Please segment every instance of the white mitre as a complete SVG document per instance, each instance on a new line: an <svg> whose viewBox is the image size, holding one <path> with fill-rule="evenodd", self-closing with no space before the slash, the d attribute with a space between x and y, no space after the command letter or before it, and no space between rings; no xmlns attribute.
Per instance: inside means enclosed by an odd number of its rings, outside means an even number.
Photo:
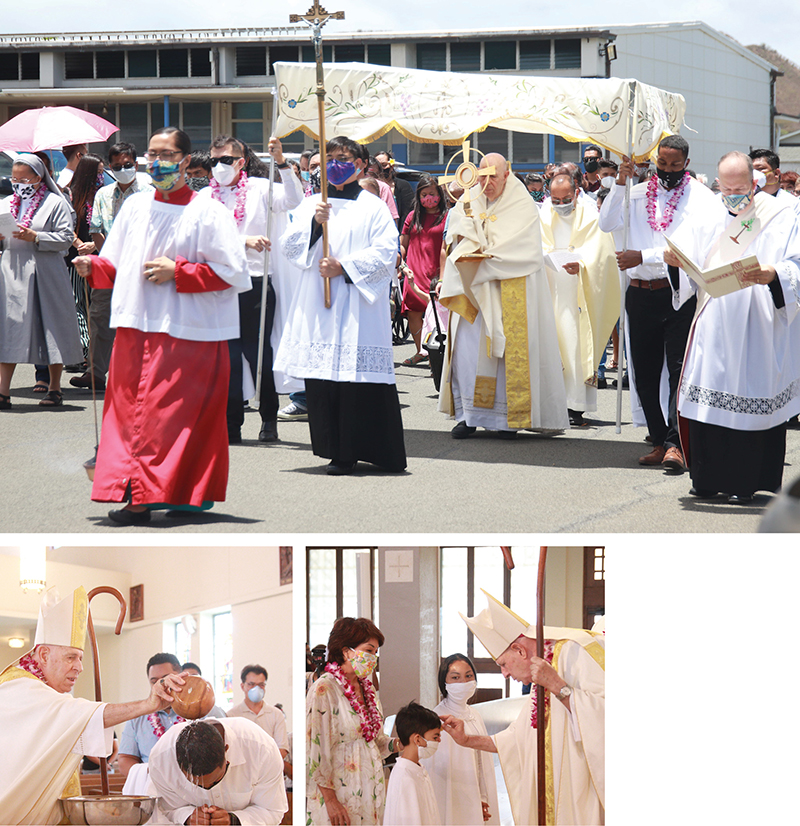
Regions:
<svg viewBox="0 0 800 826"><path fill-rule="evenodd" d="M536 626L529 623L487 592L481 589L487 598L488 607L472 618L459 614L467 625L495 660L515 641L522 635L536 640ZM593 633L580 629L544 626L544 639L557 640L570 639L584 646L594 641Z"/></svg>

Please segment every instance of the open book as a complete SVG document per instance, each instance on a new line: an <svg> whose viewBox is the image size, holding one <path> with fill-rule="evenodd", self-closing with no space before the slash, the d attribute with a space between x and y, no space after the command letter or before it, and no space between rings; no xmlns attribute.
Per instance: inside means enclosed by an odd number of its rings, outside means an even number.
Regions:
<svg viewBox="0 0 800 826"><path fill-rule="evenodd" d="M713 297L720 297L752 285L752 283L743 281L742 275L760 272L761 266L756 256L752 255L712 269L704 270L695 262L690 259L669 237L664 236L669 247L681 261L681 267L695 283Z"/></svg>
<svg viewBox="0 0 800 826"><path fill-rule="evenodd" d="M581 257L578 253L573 250L554 250L544 256L544 261L545 265L556 271L563 269L564 265L570 263L580 263Z"/></svg>

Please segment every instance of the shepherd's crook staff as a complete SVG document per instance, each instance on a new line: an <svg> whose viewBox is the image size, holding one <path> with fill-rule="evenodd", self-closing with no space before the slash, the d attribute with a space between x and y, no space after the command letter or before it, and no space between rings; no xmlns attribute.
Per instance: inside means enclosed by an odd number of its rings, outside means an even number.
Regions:
<svg viewBox="0 0 800 826"><path fill-rule="evenodd" d="M545 691L542 685L536 684L537 726L537 779L538 801L538 823L543 826L547 823L546 798L546 760L545 737L546 733L545 714ZM536 647L536 656L540 659L544 659L544 595L545 573L547 546L540 546L537 586Z"/></svg>
<svg viewBox="0 0 800 826"><path fill-rule="evenodd" d="M291 14L288 21L292 23L305 22L312 28L312 41L315 51L317 82L316 94L318 99L319 141L321 187L322 202L327 204L327 168L325 126L325 98L322 43L322 28L329 19L343 20L345 16L343 11L329 13L319 5L319 0L315 0L314 4L305 15ZM328 225L326 221L322 226L323 258L327 258L329 254L328 233ZM331 308L331 295L330 278L324 278L324 299L326 308Z"/></svg>

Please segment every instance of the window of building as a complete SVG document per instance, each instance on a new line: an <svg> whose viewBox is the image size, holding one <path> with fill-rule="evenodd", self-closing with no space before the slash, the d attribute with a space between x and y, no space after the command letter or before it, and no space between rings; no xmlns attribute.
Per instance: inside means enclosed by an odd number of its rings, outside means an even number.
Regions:
<svg viewBox="0 0 800 826"><path fill-rule="evenodd" d="M558 39L554 41L554 67L557 69L564 69L581 68L581 43L580 39Z"/></svg>
<svg viewBox="0 0 800 826"><path fill-rule="evenodd" d="M189 50L191 61L191 77L211 77L211 54L210 49L204 48L193 48Z"/></svg>
<svg viewBox="0 0 800 826"><path fill-rule="evenodd" d="M581 157L580 144L576 142L571 142L560 136L556 135L554 138L554 155L549 161L559 163L566 161L577 163L581 163Z"/></svg>
<svg viewBox="0 0 800 826"><path fill-rule="evenodd" d="M65 79L93 79L94 75L94 53L90 51L67 51L64 55Z"/></svg>
<svg viewBox="0 0 800 826"><path fill-rule="evenodd" d="M166 126L175 126L181 129L180 122L180 103L170 102L168 106L168 123L165 122L165 116L163 100L159 102L154 102L150 104L150 133Z"/></svg>
<svg viewBox="0 0 800 826"><path fill-rule="evenodd" d="M511 133L512 151L513 162L517 164L537 164L544 163L544 156L545 136L541 134L533 134L515 132Z"/></svg>
<svg viewBox="0 0 800 826"><path fill-rule="evenodd" d="M369 44L367 48L368 50L368 61L370 64L391 66L391 45L387 43L388 44Z"/></svg>
<svg viewBox="0 0 800 826"><path fill-rule="evenodd" d="M455 42L450 44L450 70L454 72L480 71L481 67L481 42Z"/></svg>
<svg viewBox="0 0 800 826"><path fill-rule="evenodd" d="M40 77L40 57L38 52L22 52L20 55L20 78L23 80L38 80Z"/></svg>
<svg viewBox="0 0 800 826"><path fill-rule="evenodd" d="M205 149L210 145L212 137L211 132L211 102L182 102L181 107L182 111L181 128L190 137L193 147L197 149Z"/></svg>
<svg viewBox="0 0 800 826"><path fill-rule="evenodd" d="M498 153L502 155L506 158L510 157L509 150L510 144L509 137L512 133L507 130L494 127L487 127L483 132L478 133L478 144L477 148L485 155L491 153Z"/></svg>
<svg viewBox="0 0 800 826"><path fill-rule="evenodd" d="M182 77L189 77L189 54L188 49L163 49L159 51L159 76L163 78Z"/></svg>
<svg viewBox="0 0 800 826"><path fill-rule="evenodd" d="M19 55L14 52L4 52L0 54L0 80L13 80L15 81L19 79Z"/></svg>
<svg viewBox="0 0 800 826"><path fill-rule="evenodd" d="M417 43L417 68L420 69L434 71L447 71L447 63L446 44L442 43Z"/></svg>
<svg viewBox="0 0 800 826"><path fill-rule="evenodd" d="M122 50L102 50L95 53L96 76L98 79L115 78L125 78L125 52Z"/></svg>
<svg viewBox="0 0 800 826"><path fill-rule="evenodd" d="M149 125L149 107L147 103L120 103L118 124L120 128L118 139L133 143L136 147L139 154L144 154L147 148L150 134Z"/></svg>
<svg viewBox="0 0 800 826"><path fill-rule="evenodd" d="M436 143L424 143L408 141L408 152L409 164L413 166L440 164L440 146Z"/></svg>
<svg viewBox="0 0 800 826"><path fill-rule="evenodd" d="M267 57L266 46L236 46L236 76L261 76L267 74Z"/></svg>
<svg viewBox="0 0 800 826"><path fill-rule="evenodd" d="M338 44L335 46L334 57L335 62L364 62L365 52L365 48L363 44Z"/></svg>
<svg viewBox="0 0 800 826"><path fill-rule="evenodd" d="M213 662L213 685L217 705L229 709L233 703L233 692L234 686L233 671L232 615L230 609L212 616Z"/></svg>
<svg viewBox="0 0 800 826"><path fill-rule="evenodd" d="M551 39L541 40L520 41L519 46L519 70L549 70L551 67Z"/></svg>
<svg viewBox="0 0 800 826"><path fill-rule="evenodd" d="M302 62L307 63L314 63L316 59L315 56L315 51L313 46L304 45L301 52L302 56ZM333 49L332 45L323 44L322 50L323 52L323 62L329 63L333 61Z"/></svg>
<svg viewBox="0 0 800 826"><path fill-rule="evenodd" d="M297 62L299 52L297 46L270 46L269 51L269 75L275 75L274 66L274 62Z"/></svg>
<svg viewBox="0 0 800 826"><path fill-rule="evenodd" d="M584 548L584 585L583 614L584 628L590 629L605 613L605 547L590 546Z"/></svg>
<svg viewBox="0 0 800 826"><path fill-rule="evenodd" d="M284 152L297 153L302 153L305 149L305 134L301 131L297 131L281 138L281 142Z"/></svg>
<svg viewBox="0 0 800 826"><path fill-rule="evenodd" d="M128 50L128 77L157 77L157 51L154 49Z"/></svg>
<svg viewBox="0 0 800 826"><path fill-rule="evenodd" d="M238 102L233 104L232 115L232 131L234 136L244 141L256 152L264 152L265 142L264 134L265 124L264 105L260 102Z"/></svg>
<svg viewBox="0 0 800 826"><path fill-rule="evenodd" d="M487 71L517 69L517 46L516 41L503 41L487 40L484 45L484 69Z"/></svg>

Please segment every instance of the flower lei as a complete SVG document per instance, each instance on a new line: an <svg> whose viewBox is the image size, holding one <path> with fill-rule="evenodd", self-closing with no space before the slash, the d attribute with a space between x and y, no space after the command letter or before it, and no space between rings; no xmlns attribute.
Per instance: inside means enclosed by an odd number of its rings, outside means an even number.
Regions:
<svg viewBox="0 0 800 826"><path fill-rule="evenodd" d="M159 718L158 713L155 713L148 715L147 719L151 726L157 738L159 739L166 733L166 729ZM177 714L175 722L176 723L185 721L186 720Z"/></svg>
<svg viewBox="0 0 800 826"><path fill-rule="evenodd" d="M362 733L366 742L371 742L382 729L383 721L377 707L373 686L369 679L359 679L365 702L361 702L351 684L337 663L330 662L325 665L325 671L333 677L341 687L353 710L361 719L360 725Z"/></svg>
<svg viewBox="0 0 800 826"><path fill-rule="evenodd" d="M46 684L46 680L43 672L31 653L28 653L19 660L19 668L28 672Z"/></svg>
<svg viewBox="0 0 800 826"><path fill-rule="evenodd" d="M46 195L49 190L43 183L32 197L29 205L23 217L17 221L19 226L25 228L29 228L35 214ZM21 206L21 199L16 193L11 197L10 211L14 218L18 219Z"/></svg>
<svg viewBox="0 0 800 826"><path fill-rule="evenodd" d="M248 176L244 169L241 170L239 180L236 187L236 199L234 211L234 216L237 226L241 227L245 214L246 186ZM209 183L212 191L212 198L217 201L222 202L219 182L212 176Z"/></svg>
<svg viewBox="0 0 800 826"><path fill-rule="evenodd" d="M662 232L670 226L678 203L689 182L690 175L686 172L667 203L664 212L662 221L656 221L656 210L658 179L658 175L653 175L648 183L647 189L646 208L650 227L657 232Z"/></svg>
<svg viewBox="0 0 800 826"><path fill-rule="evenodd" d="M531 728L537 728L537 703L536 686L532 683L531 690L532 707L531 714ZM544 648L544 658L546 662L552 666L555 642L554 640L546 640ZM545 722L549 716L550 696L550 692L545 690Z"/></svg>

